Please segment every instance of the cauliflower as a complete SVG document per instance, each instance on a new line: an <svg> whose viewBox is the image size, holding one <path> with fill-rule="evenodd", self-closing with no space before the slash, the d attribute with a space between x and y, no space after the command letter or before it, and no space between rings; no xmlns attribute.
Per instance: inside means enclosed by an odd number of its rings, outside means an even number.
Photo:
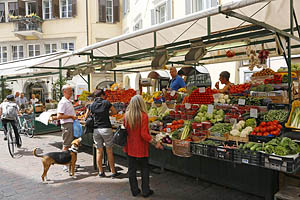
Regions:
<svg viewBox="0 0 300 200"><path fill-rule="evenodd" d="M226 102L228 105L230 103L230 99L227 99Z"/></svg>
<svg viewBox="0 0 300 200"><path fill-rule="evenodd" d="M219 101L219 99L214 99L214 103L216 103L216 105Z"/></svg>
<svg viewBox="0 0 300 200"><path fill-rule="evenodd" d="M240 137L247 137L253 130L253 128L251 127L247 127L243 130L242 131L240 135Z"/></svg>
<svg viewBox="0 0 300 200"><path fill-rule="evenodd" d="M225 99L220 99L220 103L223 104L225 104Z"/></svg>
<svg viewBox="0 0 300 200"><path fill-rule="evenodd" d="M229 133L233 136L239 136L240 134L240 132L236 129L234 129Z"/></svg>
<svg viewBox="0 0 300 200"><path fill-rule="evenodd" d="M220 99L224 99L224 94L220 94L219 97Z"/></svg>
<svg viewBox="0 0 300 200"><path fill-rule="evenodd" d="M224 95L224 99L227 100L229 99L229 96L228 95Z"/></svg>
<svg viewBox="0 0 300 200"><path fill-rule="evenodd" d="M239 123L243 129L245 126L245 122L246 121L243 120L239 121L238 125Z"/></svg>

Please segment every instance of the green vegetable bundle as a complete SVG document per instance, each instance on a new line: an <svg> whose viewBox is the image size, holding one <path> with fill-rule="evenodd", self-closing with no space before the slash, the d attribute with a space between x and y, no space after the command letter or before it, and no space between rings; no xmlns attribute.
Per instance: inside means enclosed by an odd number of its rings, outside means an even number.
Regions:
<svg viewBox="0 0 300 200"><path fill-rule="evenodd" d="M297 107L292 114L291 123L291 127L300 128L300 107Z"/></svg>
<svg viewBox="0 0 300 200"><path fill-rule="evenodd" d="M266 143L265 149L264 149L267 154L271 154L273 153L280 156L293 155L299 153L300 153L300 146L292 140L290 138L284 137L282 138L279 137L272 139L270 142Z"/></svg>
<svg viewBox="0 0 300 200"><path fill-rule="evenodd" d="M287 119L289 114L288 111L284 110L270 110L263 116L263 120L266 121L272 121L276 120L280 123L285 122Z"/></svg>
<svg viewBox="0 0 300 200"><path fill-rule="evenodd" d="M254 118L250 118L252 119L247 119L246 122L246 127L251 126L249 127L255 128L256 126L256 119Z"/></svg>
<svg viewBox="0 0 300 200"><path fill-rule="evenodd" d="M225 133L229 133L232 129L232 125L229 123L216 123L215 125L211 127L210 131L214 133L220 133L222 137L223 136L224 136Z"/></svg>

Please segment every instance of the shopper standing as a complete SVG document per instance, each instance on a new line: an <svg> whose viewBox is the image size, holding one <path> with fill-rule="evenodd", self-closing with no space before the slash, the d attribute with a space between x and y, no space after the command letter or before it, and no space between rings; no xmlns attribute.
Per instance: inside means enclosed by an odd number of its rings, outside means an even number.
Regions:
<svg viewBox="0 0 300 200"><path fill-rule="evenodd" d="M111 115L117 114L116 110L109 101L105 100L105 91L101 89L94 92L95 99L93 103L89 107L90 112L94 115L94 127L93 138L97 148L97 163L99 171L99 177L106 177L105 173L102 167L103 149L105 143L105 146L108 158L109 165L112 173L111 177L113 178L118 176L121 174L115 170L115 165L113 153L113 135L112 126L109 117ZM88 112L86 116L89 114Z"/></svg>
<svg viewBox="0 0 300 200"><path fill-rule="evenodd" d="M62 87L63 95L64 95L58 104L57 113L58 119L60 119L60 121L62 128L63 148L63 150L68 150L71 146L71 144L74 139L73 132L73 120L76 120L77 118L71 99L73 93L72 88L70 85L66 85Z"/></svg>
<svg viewBox="0 0 300 200"><path fill-rule="evenodd" d="M141 193L141 190L139 189L136 174L137 169L141 167L142 183L142 191L144 197L148 197L154 193L150 188L149 183L149 169L148 165L149 149L149 143L153 144L157 149L163 149L163 148L160 142L157 142L150 136L149 131L148 117L146 113L146 106L142 96L136 95L131 99L130 103L127 108L125 116L124 123L128 133L126 147L125 145L124 150L128 155L128 168L129 180L131 191L133 196L136 196Z"/></svg>
<svg viewBox="0 0 300 200"><path fill-rule="evenodd" d="M20 106L19 104L20 94L21 93L17 92L15 94L15 100L17 105Z"/></svg>
<svg viewBox="0 0 300 200"><path fill-rule="evenodd" d="M19 96L18 103L17 103L20 107L22 104L25 105L25 108L27 106L28 102L27 98L26 98L24 93L22 91L20 98Z"/></svg>

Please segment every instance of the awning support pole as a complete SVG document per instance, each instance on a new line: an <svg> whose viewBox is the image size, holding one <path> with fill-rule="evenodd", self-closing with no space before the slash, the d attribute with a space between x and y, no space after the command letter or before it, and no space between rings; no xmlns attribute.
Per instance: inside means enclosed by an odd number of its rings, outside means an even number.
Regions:
<svg viewBox="0 0 300 200"><path fill-rule="evenodd" d="M294 9L293 12L293 13L296 26L298 33L299 38L300 36L300 29L298 23L297 17Z"/></svg>
<svg viewBox="0 0 300 200"><path fill-rule="evenodd" d="M62 68L61 70L62 66L62 59L59 59L59 69L60 67L59 72L59 78L60 92L60 99L61 99L63 95L62 90L62 86L63 88L62 83Z"/></svg>
<svg viewBox="0 0 300 200"><path fill-rule="evenodd" d="M88 91L91 92L91 74L88 74L88 82L87 80L88 87ZM93 50L91 50L91 56L90 57L92 65L93 64L94 58L93 54Z"/></svg>
<svg viewBox="0 0 300 200"><path fill-rule="evenodd" d="M80 73L79 75L88 85L89 83Z"/></svg>
<svg viewBox="0 0 300 200"><path fill-rule="evenodd" d="M208 30L207 35L210 36L211 32L211 17L207 17L207 32Z"/></svg>
<svg viewBox="0 0 300 200"><path fill-rule="evenodd" d="M268 30L272 31L281 35L285 37L288 37L297 41L300 42L300 38L297 37L281 30L275 27L270 25L263 22L258 21L254 19L240 14L232 11L227 11L229 12L225 12L222 14L229 16L245 21L246 21L252 24L260 26ZM293 31L293 27L291 30Z"/></svg>
<svg viewBox="0 0 300 200"><path fill-rule="evenodd" d="M5 98L5 81L3 76L1 76L1 94L2 100L1 98L2 102Z"/></svg>
<svg viewBox="0 0 300 200"><path fill-rule="evenodd" d="M291 38L286 38L288 47L288 92L289 102L291 105L292 101L292 87L291 80L292 82L291 75Z"/></svg>
<svg viewBox="0 0 300 200"><path fill-rule="evenodd" d="M294 20L293 16L294 10L293 4L293 0L290 0L290 29L291 35L294 35L293 28L294 28L293 23L293 18Z"/></svg>
<svg viewBox="0 0 300 200"><path fill-rule="evenodd" d="M116 84L117 79L116 81L116 71L114 71L114 81Z"/></svg>

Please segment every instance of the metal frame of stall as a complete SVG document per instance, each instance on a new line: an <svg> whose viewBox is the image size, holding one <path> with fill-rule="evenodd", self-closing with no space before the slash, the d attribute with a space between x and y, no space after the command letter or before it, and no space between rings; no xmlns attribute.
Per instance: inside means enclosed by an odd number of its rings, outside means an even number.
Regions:
<svg viewBox="0 0 300 200"><path fill-rule="evenodd" d="M278 180L279 172L268 169L245 165L238 165L231 163L223 162L198 156L194 156L190 158L184 158L174 157L170 151L164 156L159 152L151 147L149 152L157 159L149 162L160 166L164 164L167 169L171 169L179 172L231 187L264 197L267 199L273 199L273 195L279 189ZM300 29L294 8L294 0L289 0L290 6L289 12L290 28L282 30L263 22L255 20L254 18L243 15L231 10L230 7L219 6L218 9L212 9L210 14L204 13L199 13L198 19L205 17L207 18L207 35L200 38L196 38L193 42L201 42L205 45L248 38L259 38L276 35L282 49L287 48L287 52L282 52L288 67L288 72L289 100L292 101L291 86L291 61L292 49L300 49L300 44L292 45L291 40L300 41ZM164 28L173 27L171 22L156 26L146 30L142 30L135 33L119 37L98 43L76 51L61 57L62 58L74 56L89 56L91 61L77 65L72 65L65 67L69 69L79 67L102 65L112 62L118 63L127 62L131 62L148 59L155 55L157 51L157 31ZM153 33L153 46L145 49L133 51L126 53L120 54L120 42L124 40L140 36L147 33ZM229 30L221 31L214 33L211 30L211 16L221 14L227 17L231 17L243 21L242 25L246 22L251 25L246 26L242 26ZM191 37L187 40L176 42L176 40L171 43L163 45L169 54L178 50L191 49ZM93 53L99 47L112 44L116 44L117 54L114 56L97 56ZM131 67L124 69L110 69L115 74L118 72L133 72L150 69L152 65L144 65L146 66ZM270 43L275 43L275 38L256 41L252 41L248 44L242 46L247 46ZM202 58L198 64L204 64L204 61L220 58L226 58L226 55L215 56ZM264 1L262 0L250 0L248 1L242 1L240 7ZM184 61L168 61L167 64L180 65L185 65ZM197 20L197 13L186 18ZM59 69L61 78L61 70L63 70L60 59ZM246 55L243 51L235 56ZM272 1L268 1L261 9L268 5ZM179 25L184 21L175 20ZM197 21L187 28L186 31L192 27ZM287 43L286 48L282 37ZM273 48L268 50L273 51L277 49ZM299 37L294 34L296 30ZM43 68L38 66L33 67L34 68ZM201 168L202 173L198 172ZM178 37L185 33L184 31ZM248 180L240 180L244 178Z"/></svg>

